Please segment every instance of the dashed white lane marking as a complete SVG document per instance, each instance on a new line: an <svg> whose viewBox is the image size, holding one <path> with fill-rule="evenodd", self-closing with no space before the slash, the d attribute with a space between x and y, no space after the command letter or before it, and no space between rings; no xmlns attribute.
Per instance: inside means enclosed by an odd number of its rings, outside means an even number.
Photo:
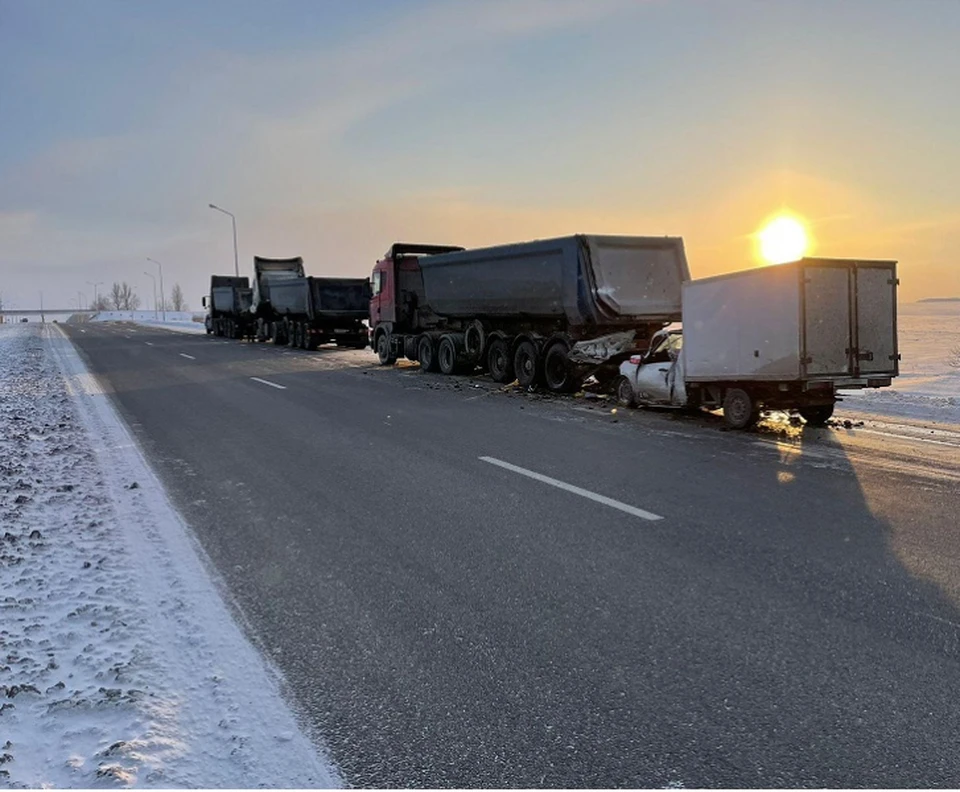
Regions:
<svg viewBox="0 0 960 792"><path fill-rule="evenodd" d="M480 456L480 460L541 482L564 490L596 502L646 520L655 521L665 519L661 516L653 513L567 483L503 461L492 457Z"/></svg>
<svg viewBox="0 0 960 792"><path fill-rule="evenodd" d="M153 346L155 345L151 342L148 341L144 343L149 346Z"/></svg>
<svg viewBox="0 0 960 792"><path fill-rule="evenodd" d="M182 357L189 359L194 360L197 359L193 356L185 353L179 353L181 357Z"/></svg>
<svg viewBox="0 0 960 792"><path fill-rule="evenodd" d="M269 386L279 389L287 389L286 386L281 385L267 380L256 377L250 377L250 379Z"/></svg>

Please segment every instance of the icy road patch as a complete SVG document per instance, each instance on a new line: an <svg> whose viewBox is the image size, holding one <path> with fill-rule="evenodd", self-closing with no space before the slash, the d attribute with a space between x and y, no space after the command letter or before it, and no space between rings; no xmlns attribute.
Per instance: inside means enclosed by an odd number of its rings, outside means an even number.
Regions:
<svg viewBox="0 0 960 792"><path fill-rule="evenodd" d="M83 366L71 343L55 326L0 325L0 787L329 787L342 785L335 770L302 731L280 695L280 678L245 638L194 543L126 429Z"/></svg>

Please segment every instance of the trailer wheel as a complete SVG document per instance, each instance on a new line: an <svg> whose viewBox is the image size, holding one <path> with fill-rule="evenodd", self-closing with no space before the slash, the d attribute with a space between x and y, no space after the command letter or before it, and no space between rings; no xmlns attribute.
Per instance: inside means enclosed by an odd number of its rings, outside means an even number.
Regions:
<svg viewBox="0 0 960 792"><path fill-rule="evenodd" d="M637 406L634 388L629 378L621 374L617 381L615 391L618 404L626 408L633 408Z"/></svg>
<svg viewBox="0 0 960 792"><path fill-rule="evenodd" d="M473 320L467 327L463 335L464 350L468 358L474 362L480 362L485 346L486 336L483 324L478 320Z"/></svg>
<svg viewBox="0 0 960 792"><path fill-rule="evenodd" d="M739 388L732 388L727 390L723 402L724 420L729 427L735 429L745 429L754 425L759 419L759 409L747 391Z"/></svg>
<svg viewBox="0 0 960 792"><path fill-rule="evenodd" d="M440 341L437 355L440 372L446 375L451 375L456 372L457 364L457 353L456 346L453 340L450 336L443 336Z"/></svg>
<svg viewBox="0 0 960 792"><path fill-rule="evenodd" d="M376 347L378 358L380 365L393 365L396 361L396 357L392 352L392 347L391 340L387 332L381 332L378 337Z"/></svg>
<svg viewBox="0 0 960 792"><path fill-rule="evenodd" d="M574 391L580 383L571 368L568 358L568 346L563 342L556 342L549 349L544 359L544 379L549 390L561 393Z"/></svg>
<svg viewBox="0 0 960 792"><path fill-rule="evenodd" d="M288 320L285 320L285 329L286 343L288 348L293 348L296 346L295 331L294 323Z"/></svg>
<svg viewBox="0 0 960 792"><path fill-rule="evenodd" d="M305 325L304 329L306 348L309 351L316 351L320 343L319 336L314 333L310 332L309 326Z"/></svg>
<svg viewBox="0 0 960 792"><path fill-rule="evenodd" d="M518 344L514 357L514 367L519 384L523 387L530 387L536 384L540 377L540 357L534 342L525 339Z"/></svg>
<svg viewBox="0 0 960 792"><path fill-rule="evenodd" d="M434 372L438 371L438 363L436 349L432 339L426 335L422 335L418 342L418 357L422 371Z"/></svg>
<svg viewBox="0 0 960 792"><path fill-rule="evenodd" d="M827 405L807 406L798 408L799 415L809 424L815 426L824 426L832 416L834 411L834 404Z"/></svg>
<svg viewBox="0 0 960 792"><path fill-rule="evenodd" d="M515 377L513 361L510 354L508 345L503 338L497 337L489 343L487 358L487 365L492 379L496 382L505 384L513 381Z"/></svg>

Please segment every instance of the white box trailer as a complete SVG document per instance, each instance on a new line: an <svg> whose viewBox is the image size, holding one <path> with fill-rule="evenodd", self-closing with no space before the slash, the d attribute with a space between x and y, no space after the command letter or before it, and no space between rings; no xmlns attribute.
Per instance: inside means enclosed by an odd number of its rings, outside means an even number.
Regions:
<svg viewBox="0 0 960 792"><path fill-rule="evenodd" d="M621 366L620 400L679 406L723 407L728 424L745 427L755 421L761 409L798 410L810 423L824 423L832 413L838 390L889 386L899 370L896 261L807 258L787 264L769 266L686 282L682 286L682 331L666 331L654 340L648 353Z"/></svg>
<svg viewBox="0 0 960 792"><path fill-rule="evenodd" d="M830 381L848 387L869 387L871 379L884 380L897 376L899 368L897 337L896 263L892 261L870 261L806 258L794 263L770 266L687 282L683 286L683 338L687 382L736 381ZM878 381L874 386L891 383Z"/></svg>

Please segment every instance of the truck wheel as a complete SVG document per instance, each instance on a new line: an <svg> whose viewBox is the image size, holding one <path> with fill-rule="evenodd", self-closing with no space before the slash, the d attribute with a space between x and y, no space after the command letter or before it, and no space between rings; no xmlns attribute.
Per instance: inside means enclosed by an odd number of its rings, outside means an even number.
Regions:
<svg viewBox="0 0 960 792"><path fill-rule="evenodd" d="M834 404L829 405L807 406L798 408L798 412L807 423L814 426L824 426L832 416L834 411Z"/></svg>
<svg viewBox="0 0 960 792"><path fill-rule="evenodd" d="M632 408L636 407L636 400L634 388L628 377L621 375L617 381L615 391L618 404L626 408Z"/></svg>
<svg viewBox="0 0 960 792"><path fill-rule="evenodd" d="M479 363L484 350L486 337L483 325L479 320L473 320L466 329L463 336L464 350L468 358L473 362Z"/></svg>
<svg viewBox="0 0 960 792"><path fill-rule="evenodd" d="M572 371L568 358L568 349L565 343L557 342L550 347L544 359L544 379L549 390L560 393L571 392L575 390L579 384L576 377Z"/></svg>
<svg viewBox="0 0 960 792"><path fill-rule="evenodd" d="M436 351L433 341L428 335L422 335L418 342L418 357L422 371L434 372L438 371L438 363Z"/></svg>
<svg viewBox="0 0 960 792"><path fill-rule="evenodd" d="M514 367L519 384L523 387L530 387L536 384L540 377L540 361L536 346L532 341L524 340L517 347L514 357Z"/></svg>
<svg viewBox="0 0 960 792"><path fill-rule="evenodd" d="M745 429L754 425L759 420L759 409L752 398L744 389L732 388L727 390L723 403L724 420L729 427L735 429Z"/></svg>
<svg viewBox="0 0 960 792"><path fill-rule="evenodd" d="M396 357L392 351L392 346L390 337L387 332L382 332L378 337L376 346L378 358L380 365L393 365L396 361Z"/></svg>
<svg viewBox="0 0 960 792"><path fill-rule="evenodd" d="M455 373L457 366L457 351L453 339L448 336L443 336L440 341L437 354L439 370L446 375L450 375Z"/></svg>
<svg viewBox="0 0 960 792"><path fill-rule="evenodd" d="M296 346L295 339L295 324L287 320L285 328L286 341L288 348L293 348Z"/></svg>
<svg viewBox="0 0 960 792"><path fill-rule="evenodd" d="M492 379L496 382L505 384L513 381L515 377L513 362L509 352L509 347L504 339L497 337L492 340L488 348L487 365Z"/></svg>

